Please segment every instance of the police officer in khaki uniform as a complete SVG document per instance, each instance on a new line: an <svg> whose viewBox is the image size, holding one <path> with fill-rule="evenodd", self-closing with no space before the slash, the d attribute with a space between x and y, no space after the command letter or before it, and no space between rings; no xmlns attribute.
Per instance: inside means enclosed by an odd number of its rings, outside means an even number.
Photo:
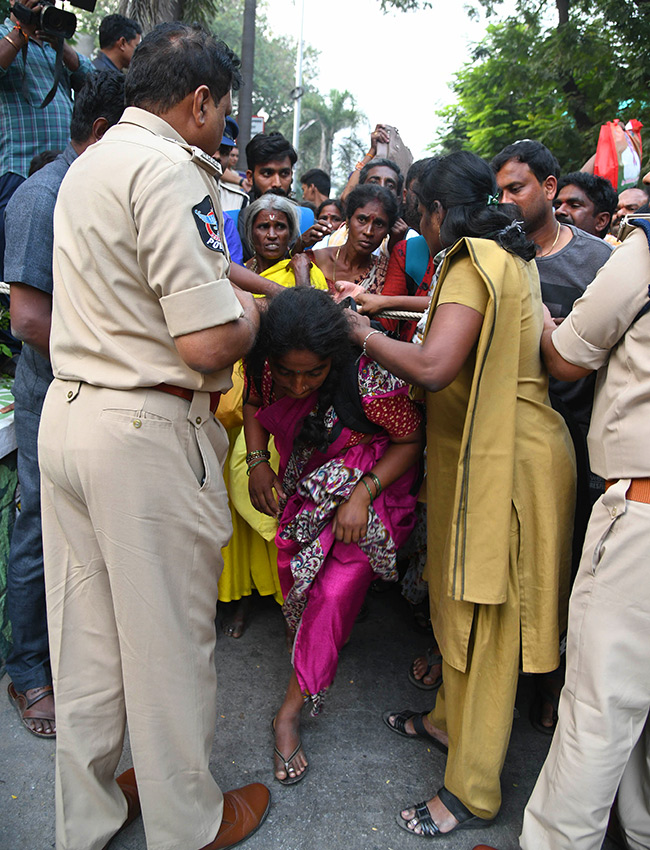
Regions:
<svg viewBox="0 0 650 850"><path fill-rule="evenodd" d="M613 254L558 328L547 313L541 349L550 373L562 380L576 380L594 370L598 372L588 441L592 469L607 481L607 489L592 508L581 561L570 600L567 645L567 673L559 704L558 723L546 760L525 811L520 842L522 850L601 850L614 797L626 846L631 850L650 848L650 454L650 216L638 216L636 225Z"/></svg>
<svg viewBox="0 0 650 850"><path fill-rule="evenodd" d="M223 795L207 768L216 719L215 618L221 550L232 531L221 467L228 447L225 432L212 415L220 393L230 388L231 365L252 346L259 321L252 297L231 285L215 174L219 168L203 151L215 151L231 108L231 87L239 83L238 60L225 45L200 29L174 23L159 26L143 40L132 61L126 83L127 108L120 123L73 165L61 185L54 221L54 286L51 356L55 378L44 404L39 444L43 482L43 535L53 677L57 704L56 850L101 850L137 812L137 802L114 777L127 725L149 850L218 850L239 842L258 827L269 809L269 791L259 783Z"/></svg>

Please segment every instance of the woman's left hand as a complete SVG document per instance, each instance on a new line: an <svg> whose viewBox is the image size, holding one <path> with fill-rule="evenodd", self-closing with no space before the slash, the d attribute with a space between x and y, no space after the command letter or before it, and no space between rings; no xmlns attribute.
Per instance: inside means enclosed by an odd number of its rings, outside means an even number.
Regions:
<svg viewBox="0 0 650 850"><path fill-rule="evenodd" d="M356 543L367 534L368 508L370 500L363 484L357 484L348 501L339 506L333 521L333 532L336 540L346 543Z"/></svg>

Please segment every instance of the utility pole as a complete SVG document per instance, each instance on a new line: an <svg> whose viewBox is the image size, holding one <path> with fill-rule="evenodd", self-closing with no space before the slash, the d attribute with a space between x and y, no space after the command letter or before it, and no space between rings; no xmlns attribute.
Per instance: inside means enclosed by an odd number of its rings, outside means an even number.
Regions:
<svg viewBox="0 0 650 850"><path fill-rule="evenodd" d="M303 39L304 17L305 0L297 0L300 4L299 24L297 46L296 70L295 79L295 86L291 93L291 97L294 101L294 115L292 144L299 156L299 145L301 114L301 100L304 93L302 85L303 47ZM298 171L294 169L293 187L294 191L297 189Z"/></svg>
<svg viewBox="0 0 650 850"><path fill-rule="evenodd" d="M244 11L241 58L242 63L241 70L243 81L239 93L239 107L238 114L239 134L238 139L239 155L238 166L240 170L245 170L246 166L245 153L245 148L251 137L252 99L254 71L255 33L256 7L256 0L245 0Z"/></svg>

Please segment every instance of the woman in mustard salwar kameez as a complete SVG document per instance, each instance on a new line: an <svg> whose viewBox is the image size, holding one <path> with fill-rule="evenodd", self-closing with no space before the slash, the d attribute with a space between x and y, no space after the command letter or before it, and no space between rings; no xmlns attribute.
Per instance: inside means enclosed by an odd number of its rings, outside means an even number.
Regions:
<svg viewBox="0 0 650 850"><path fill-rule="evenodd" d="M566 610L575 481L574 461L570 438L562 419L549 405L547 376L538 352L544 318L533 248L515 220L517 208L498 204L495 181L487 162L461 151L431 163L421 177L419 192L422 230L433 256L445 248L430 308L424 345L416 348L375 334L367 340L367 350L383 367L427 390L427 427L428 537L427 579L429 583L432 623L443 657L443 684L431 713L387 713L384 722L401 735L429 737L448 754L444 784L434 797L400 811L397 824L412 833L428 838L460 828L485 827L496 815L501 805L500 776L510 736L519 668L529 672L550 672L559 664L559 640ZM363 339L369 329L357 318L356 340Z"/></svg>

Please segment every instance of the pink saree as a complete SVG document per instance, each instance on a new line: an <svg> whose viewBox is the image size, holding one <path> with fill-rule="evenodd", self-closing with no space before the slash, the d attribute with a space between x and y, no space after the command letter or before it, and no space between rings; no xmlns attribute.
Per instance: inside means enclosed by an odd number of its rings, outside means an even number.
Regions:
<svg viewBox="0 0 650 850"><path fill-rule="evenodd" d="M344 426L325 452L293 447L304 419L315 407L317 393L300 400L284 397L260 408L256 415L262 426L273 435L280 457L279 475L288 498L280 520L277 536L279 577L284 599L283 614L295 633L292 660L301 690L313 703L312 714L319 714L325 692L335 677L339 652L349 636L371 581L378 577L397 581L396 552L411 532L414 522L418 468L414 466L384 490L369 508L367 536L357 544L336 541L332 529L332 521L339 505L346 501L362 475L371 470L390 444L387 431L362 436L367 441L359 442L359 433ZM395 411L397 407L412 404L408 399L408 387L373 361L362 357L359 369L359 388L362 405L371 419L369 402L381 401L385 408ZM325 417L329 432L341 424L331 407Z"/></svg>

